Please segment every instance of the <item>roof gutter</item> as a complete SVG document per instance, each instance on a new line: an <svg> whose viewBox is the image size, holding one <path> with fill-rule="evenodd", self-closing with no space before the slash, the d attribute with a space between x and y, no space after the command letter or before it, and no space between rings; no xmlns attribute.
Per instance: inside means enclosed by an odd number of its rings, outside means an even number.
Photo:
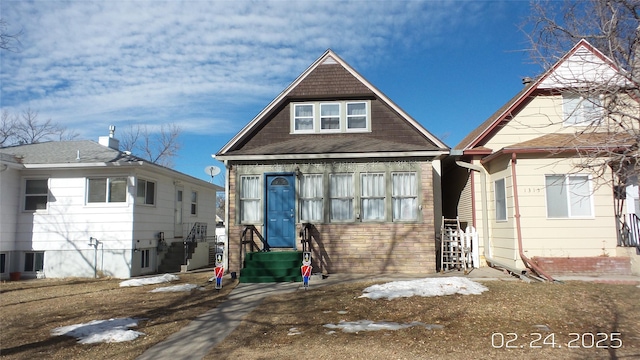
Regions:
<svg viewBox="0 0 640 360"><path fill-rule="evenodd" d="M497 266L508 270L513 273L520 275L524 274L525 270L513 268L512 266L502 264L492 258L491 245L489 233L488 208L487 191L486 171L483 167L461 161L456 161L456 164L461 167L481 173L481 195L483 231L483 242L485 259L492 267Z"/></svg>
<svg viewBox="0 0 640 360"><path fill-rule="evenodd" d="M530 268L538 274L543 276L550 282L555 281L551 276L533 262L524 254L522 240L522 235L520 218L519 205L519 200L517 183L516 170L517 156L515 152L511 154L511 168L513 187L514 204L515 212L514 216L516 224L517 237L519 250L519 254L522 260L528 268Z"/></svg>
<svg viewBox="0 0 640 360"><path fill-rule="evenodd" d="M336 153L296 154L277 154L271 155L267 154L243 155L228 155L216 154L215 158L221 161L239 161L248 160L252 161L259 160L289 160L312 159L343 159L366 158L378 157L382 158L405 157L437 157L449 154L449 150L434 150L432 151L418 151L396 152L377 152L355 153Z"/></svg>

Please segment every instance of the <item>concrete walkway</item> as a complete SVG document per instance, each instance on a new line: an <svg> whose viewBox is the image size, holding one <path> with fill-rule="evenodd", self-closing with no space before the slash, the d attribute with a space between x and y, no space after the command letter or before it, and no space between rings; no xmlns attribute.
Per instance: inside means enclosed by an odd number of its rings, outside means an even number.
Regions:
<svg viewBox="0 0 640 360"><path fill-rule="evenodd" d="M140 356L137 360L200 360L208 354L214 347L225 339L241 322L245 316L259 306L263 299L273 295L297 291L302 289L301 283L282 283L250 284L240 283L230 293L227 300L194 320L176 333L150 348ZM466 275L460 271L449 271L443 274L386 274L378 276L372 275L363 275L333 274L324 279L315 278L310 281L310 288L354 281L393 281L417 279L427 277L451 277L455 276L466 277L476 281L492 281L501 280L506 281L517 280L517 278L506 273L492 268L485 267L474 269ZM631 283L640 284L640 277L634 276L576 276L574 277L562 277L558 279L562 281L569 280L590 281L616 283Z"/></svg>

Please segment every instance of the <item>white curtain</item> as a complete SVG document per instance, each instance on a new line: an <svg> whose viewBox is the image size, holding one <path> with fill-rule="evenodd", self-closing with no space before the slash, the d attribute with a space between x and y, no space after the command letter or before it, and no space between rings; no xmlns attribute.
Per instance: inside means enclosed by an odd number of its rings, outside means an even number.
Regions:
<svg viewBox="0 0 640 360"><path fill-rule="evenodd" d="M306 221L322 221L323 217L323 187L322 174L304 174L300 182L301 187L300 191L301 205L301 220Z"/></svg>
<svg viewBox="0 0 640 360"><path fill-rule="evenodd" d="M295 130L313 130L314 115L313 110L313 105L310 104L306 105L294 105L295 109L294 121L295 123Z"/></svg>
<svg viewBox="0 0 640 360"><path fill-rule="evenodd" d="M385 183L384 174L362 174L361 179L362 215L363 220L382 220L385 216L385 206L384 202L385 194Z"/></svg>
<svg viewBox="0 0 640 360"><path fill-rule="evenodd" d="M591 192L588 175L547 175L545 179L547 203L547 216L551 218L578 217L592 215L592 207Z"/></svg>
<svg viewBox="0 0 640 360"><path fill-rule="evenodd" d="M260 220L260 176L241 176L240 192L241 212L241 223L247 223L256 222Z"/></svg>
<svg viewBox="0 0 640 360"><path fill-rule="evenodd" d="M573 216L591 216L591 192L589 184L589 177L586 175L571 175L569 178L569 194L571 214Z"/></svg>
<svg viewBox="0 0 640 360"><path fill-rule="evenodd" d="M332 174L330 178L331 210L331 220L349 220L353 219L353 174Z"/></svg>
<svg viewBox="0 0 640 360"><path fill-rule="evenodd" d="M415 171L410 173L396 173L392 174L392 187L393 209L393 220L413 220L417 218L417 179Z"/></svg>
<svg viewBox="0 0 640 360"><path fill-rule="evenodd" d="M321 129L327 130L332 129L340 129L340 104L336 103L330 103L328 104L320 104L320 109Z"/></svg>
<svg viewBox="0 0 640 360"><path fill-rule="evenodd" d="M357 103L347 103L347 127L350 129L362 129L366 128L367 110L367 104L363 102L359 102Z"/></svg>

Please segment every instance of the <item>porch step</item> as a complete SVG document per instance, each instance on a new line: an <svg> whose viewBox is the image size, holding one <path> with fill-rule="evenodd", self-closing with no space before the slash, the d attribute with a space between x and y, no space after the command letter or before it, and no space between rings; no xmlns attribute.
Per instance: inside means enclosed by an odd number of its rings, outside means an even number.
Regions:
<svg viewBox="0 0 640 360"><path fill-rule="evenodd" d="M277 252L255 252L246 254L243 268L240 272L239 282L244 283L261 283L284 282L302 282L300 270L302 263L302 253L295 251L279 251Z"/></svg>

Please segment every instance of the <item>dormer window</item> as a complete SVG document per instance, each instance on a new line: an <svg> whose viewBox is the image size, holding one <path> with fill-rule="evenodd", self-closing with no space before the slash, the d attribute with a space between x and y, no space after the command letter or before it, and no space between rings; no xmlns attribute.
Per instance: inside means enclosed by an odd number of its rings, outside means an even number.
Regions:
<svg viewBox="0 0 640 360"><path fill-rule="evenodd" d="M294 104L294 132L314 132L314 104Z"/></svg>
<svg viewBox="0 0 640 360"><path fill-rule="evenodd" d="M298 134L319 133L370 132L370 101L334 101L332 102L316 102L292 103L291 126L291 133Z"/></svg>

